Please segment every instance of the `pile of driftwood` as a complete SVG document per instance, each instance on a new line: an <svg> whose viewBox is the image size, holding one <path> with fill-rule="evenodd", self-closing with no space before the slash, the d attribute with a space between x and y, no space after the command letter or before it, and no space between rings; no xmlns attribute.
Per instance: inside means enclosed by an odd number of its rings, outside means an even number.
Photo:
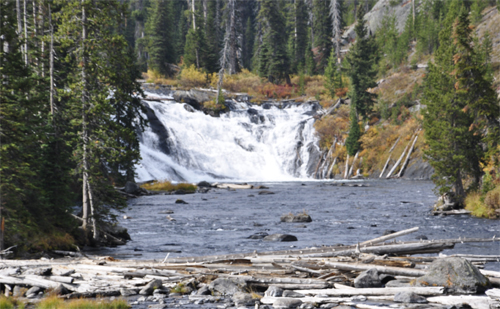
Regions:
<svg viewBox="0 0 500 309"><path fill-rule="evenodd" d="M452 249L455 243L472 242L493 242L497 239L451 239L402 242L388 241L402 235L415 232L417 227L349 246L334 246L267 252L256 252L245 254L172 258L167 257L162 261L119 260L109 257L88 257L77 253L61 252L59 253L73 256L59 259L23 260L4 260L0 262L0 283L5 294L35 299L51 290L68 299L74 298L119 296L132 297L143 294L143 300L163 302L162 298L172 297L187 294L183 299L195 304L217 302L228 298L239 306L286 308L309 308L315 307L332 308L339 304L360 308L379 308L393 304L399 293L414 293L431 308L436 304L449 305L467 303L473 308L500 308L500 271L489 271L481 269L485 263L500 261L500 256L482 255L456 255L475 265L491 284L484 295L447 295L449 288L437 286L421 287L384 283L385 287L371 288L356 288L354 283L360 273L373 270L395 282L408 282L427 273L427 268L432 262L441 259L444 255L411 256L417 254L438 253L445 249Z"/></svg>

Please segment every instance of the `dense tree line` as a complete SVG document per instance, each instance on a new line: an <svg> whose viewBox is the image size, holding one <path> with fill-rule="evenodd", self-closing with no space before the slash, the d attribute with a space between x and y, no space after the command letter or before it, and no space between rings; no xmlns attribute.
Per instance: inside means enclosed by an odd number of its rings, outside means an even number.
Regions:
<svg viewBox="0 0 500 309"><path fill-rule="evenodd" d="M136 134L138 127L145 125L140 113L142 109L139 97L141 90L136 80L140 75L135 64L134 51L128 45L125 34L129 6L114 0L103 1L81 0L64 1L34 0L1 0L0 5L0 36L1 86L1 179L0 183L2 220L6 229L2 236L7 244L27 248L49 249L54 246L71 246L74 236L84 243L100 241L99 229L112 219L111 209L124 207L125 201L113 188L134 179L134 164L139 160L139 145ZM82 224L70 216L73 205L81 205Z"/></svg>

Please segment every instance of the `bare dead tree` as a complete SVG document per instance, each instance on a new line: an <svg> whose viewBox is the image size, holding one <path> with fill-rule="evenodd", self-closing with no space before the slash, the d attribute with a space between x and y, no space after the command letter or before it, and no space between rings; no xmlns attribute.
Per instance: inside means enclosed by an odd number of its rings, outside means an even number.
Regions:
<svg viewBox="0 0 500 309"><path fill-rule="evenodd" d="M339 4L339 0L331 0L330 5L330 13L332 17L332 24L333 34L336 52L337 64L337 70L340 70L340 42L341 22L340 9Z"/></svg>

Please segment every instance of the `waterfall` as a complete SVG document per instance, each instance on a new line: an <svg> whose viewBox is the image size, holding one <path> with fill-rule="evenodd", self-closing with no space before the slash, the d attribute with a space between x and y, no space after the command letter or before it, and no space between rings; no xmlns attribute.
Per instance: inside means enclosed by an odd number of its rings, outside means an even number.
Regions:
<svg viewBox="0 0 500 309"><path fill-rule="evenodd" d="M310 177L314 174L314 170L321 154L313 125L315 112L321 108L317 103L285 103L282 107L267 103L259 106L245 102L229 101L230 111L218 117L213 117L196 110L184 103L177 103L172 100L154 101L143 101L148 111L146 115L151 124L139 135L142 160L136 165L137 181L146 181L151 179L195 182L203 180L212 181L286 181Z"/></svg>

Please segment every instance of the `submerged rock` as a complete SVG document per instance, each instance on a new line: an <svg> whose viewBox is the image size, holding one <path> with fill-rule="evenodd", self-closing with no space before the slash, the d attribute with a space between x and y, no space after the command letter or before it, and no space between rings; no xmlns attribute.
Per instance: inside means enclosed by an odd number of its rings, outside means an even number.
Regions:
<svg viewBox="0 0 500 309"><path fill-rule="evenodd" d="M300 222L312 222L311 216L305 213L300 213L295 215L291 213L283 215L282 215L280 219L281 222L295 222L293 223Z"/></svg>
<svg viewBox="0 0 500 309"><path fill-rule="evenodd" d="M197 187L207 187L209 188L213 186L208 182L206 181L200 181L202 182L197 183Z"/></svg>
<svg viewBox="0 0 500 309"><path fill-rule="evenodd" d="M274 192L265 190L262 190L261 192L260 190L258 194L261 195L266 195L275 194Z"/></svg>
<svg viewBox="0 0 500 309"><path fill-rule="evenodd" d="M263 238L265 242L266 241L278 241L283 242L292 241L296 241L298 240L296 236L291 235L287 234L271 234L273 235L269 235Z"/></svg>
<svg viewBox="0 0 500 309"><path fill-rule="evenodd" d="M447 288L448 292L455 293L475 294L483 292L491 286L490 281L479 271L477 267L473 265L466 259L454 257L448 257L450 258L437 259L431 264L426 275L418 278L413 282L413 286L442 286Z"/></svg>
<svg viewBox="0 0 500 309"><path fill-rule="evenodd" d="M251 239L262 239L269 235L268 233L264 232L260 232L256 233L246 238Z"/></svg>
<svg viewBox="0 0 500 309"><path fill-rule="evenodd" d="M181 199L178 199L174 202L177 204L188 204L188 203Z"/></svg>

